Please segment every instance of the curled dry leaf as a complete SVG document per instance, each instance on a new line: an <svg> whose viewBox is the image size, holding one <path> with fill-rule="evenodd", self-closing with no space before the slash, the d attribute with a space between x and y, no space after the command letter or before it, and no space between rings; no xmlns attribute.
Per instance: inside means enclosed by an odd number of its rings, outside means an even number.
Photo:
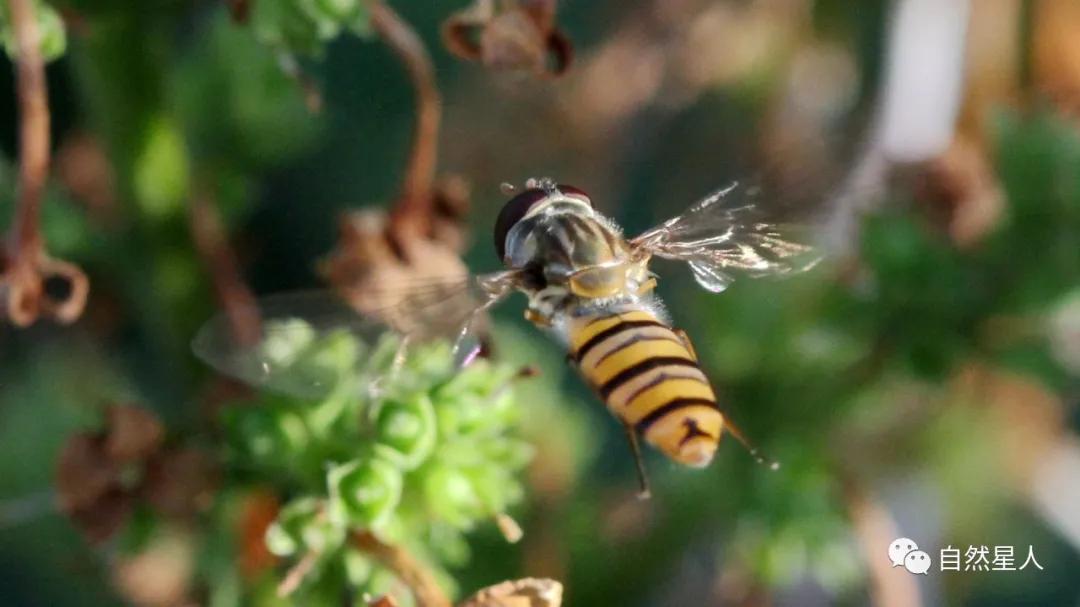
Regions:
<svg viewBox="0 0 1080 607"><path fill-rule="evenodd" d="M181 448L162 452L147 463L143 488L143 494L147 500L157 511L174 518L185 518L208 509L211 505L217 478L217 470L212 460L202 451L191 448Z"/></svg>
<svg viewBox="0 0 1080 607"><path fill-rule="evenodd" d="M394 306L396 293L383 287L387 285L405 285L464 276L467 270L454 249L440 242L421 237L400 240L389 235L387 217L383 212L375 210L363 210L346 215L341 221L338 246L321 265L321 271L328 280L345 295L348 301L359 311L368 313Z"/></svg>
<svg viewBox="0 0 1080 607"><path fill-rule="evenodd" d="M977 242L994 227L1003 215L1005 207L1005 198L985 149L972 138L957 136L946 152L929 164L920 185L920 199L925 201L932 219L941 224L955 243L962 247L969 246Z"/></svg>
<svg viewBox="0 0 1080 607"><path fill-rule="evenodd" d="M106 428L104 438L105 452L109 459L118 464L127 463L147 458L160 448L164 435L164 428L154 414L145 409L130 405L114 405L106 409Z"/></svg>
<svg viewBox="0 0 1080 607"><path fill-rule="evenodd" d="M561 583L553 579L539 578L525 578L519 580L507 581L482 589L459 605L459 607L560 607L562 603L563 587Z"/></svg>
<svg viewBox="0 0 1080 607"><path fill-rule="evenodd" d="M448 50L459 58L478 62L495 70L523 70L546 76L557 76L563 74L572 62L573 46L555 22L556 0L475 0L472 5L448 18L443 25L443 40Z"/></svg>
<svg viewBox="0 0 1080 607"><path fill-rule="evenodd" d="M164 430L159 420L149 411L132 405L113 405L106 410L105 424L101 431L78 433L70 437L62 449L56 465L57 498L59 507L92 543L109 539L125 524L138 498L145 498L157 511L172 517L187 516L207 506L215 474L212 461L193 449L163 450Z"/></svg>
<svg viewBox="0 0 1080 607"><path fill-rule="evenodd" d="M368 209L350 213L342 217L339 226L339 238L336 248L320 263L319 271L353 308L363 314L379 318L403 330L410 319L397 317L392 318L385 314L389 309L400 313L400 305L409 289L392 287L445 284L466 276L469 271L459 256L466 244L466 233L461 222L468 207L469 188L461 178L444 178L435 190L428 234L419 234L409 231L395 231L387 214L380 210Z"/></svg>
<svg viewBox="0 0 1080 607"><path fill-rule="evenodd" d="M106 454L99 438L91 435L77 434L68 439L62 450L58 459L56 481L61 510L68 512L87 507L106 493L109 489L115 472L113 464Z"/></svg>

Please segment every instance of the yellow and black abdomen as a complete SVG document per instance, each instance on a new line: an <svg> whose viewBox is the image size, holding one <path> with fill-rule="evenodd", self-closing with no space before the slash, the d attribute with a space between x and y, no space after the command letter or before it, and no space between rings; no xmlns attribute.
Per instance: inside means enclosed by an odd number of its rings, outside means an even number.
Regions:
<svg viewBox="0 0 1080 607"><path fill-rule="evenodd" d="M571 318L568 324L570 352L585 378L619 419L637 431L649 442L676 461L691 466L699 467L707 465L715 452L724 423L723 417L718 408L715 394L707 378L701 370L690 347L674 330L658 320L654 314L644 309L625 312Z"/></svg>

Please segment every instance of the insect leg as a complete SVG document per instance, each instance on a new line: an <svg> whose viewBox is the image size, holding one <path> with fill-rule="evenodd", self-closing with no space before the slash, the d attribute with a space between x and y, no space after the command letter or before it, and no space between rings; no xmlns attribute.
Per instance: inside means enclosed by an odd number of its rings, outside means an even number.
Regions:
<svg viewBox="0 0 1080 607"><path fill-rule="evenodd" d="M644 295L654 290L657 285L657 281L655 277L650 277L642 283L639 287L637 291L638 295Z"/></svg>
<svg viewBox="0 0 1080 607"><path fill-rule="evenodd" d="M770 470L777 470L780 466L779 462L761 453L755 445L750 441L739 427L732 423L729 417L725 414L724 419L724 429L743 446L755 460L759 464L768 466Z"/></svg>
<svg viewBox="0 0 1080 607"><path fill-rule="evenodd" d="M630 445L635 462L639 483L639 491L637 495L638 499L644 500L651 498L651 493L647 473L641 451L638 436L634 428L630 424L625 424L624 426Z"/></svg>

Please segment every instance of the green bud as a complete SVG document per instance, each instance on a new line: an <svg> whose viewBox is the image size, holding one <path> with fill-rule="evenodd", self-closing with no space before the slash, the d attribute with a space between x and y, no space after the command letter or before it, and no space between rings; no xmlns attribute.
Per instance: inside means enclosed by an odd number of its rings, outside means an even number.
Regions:
<svg viewBox="0 0 1080 607"><path fill-rule="evenodd" d="M374 570L374 565L370 559L365 555L356 550L350 549L345 551L343 558L347 578L352 587L361 587L368 583Z"/></svg>
<svg viewBox="0 0 1080 607"><path fill-rule="evenodd" d="M483 466L467 470L466 473L479 500L483 505L484 515L493 515L507 510L510 505L520 500L522 496L522 489L508 469L490 463Z"/></svg>
<svg viewBox="0 0 1080 607"><path fill-rule="evenodd" d="M321 53L323 49L323 41L321 27L307 13L297 6L296 0L260 0L253 4L250 19L251 26L257 38L263 43L289 52L313 56Z"/></svg>
<svg viewBox="0 0 1080 607"><path fill-rule="evenodd" d="M268 549L277 556L291 556L303 549L321 554L334 550L344 542L345 531L342 527L334 525L325 514L322 501L309 497L295 500L284 507L279 514L277 519L267 530L265 538Z"/></svg>
<svg viewBox="0 0 1080 607"><path fill-rule="evenodd" d="M330 517L339 525L377 529L386 523L400 502L403 486L402 472L391 464L378 458L364 458L334 467L327 475L330 497Z"/></svg>
<svg viewBox="0 0 1080 607"><path fill-rule="evenodd" d="M312 345L316 338L316 331L310 324L300 318L268 321L265 328L266 339L260 344L261 358L266 360L270 365L278 367L289 367L297 360L301 353Z"/></svg>
<svg viewBox="0 0 1080 607"><path fill-rule="evenodd" d="M521 470L534 458L535 450L532 445L522 440L508 437L494 437L481 442L477 447L490 461L498 462L501 467L510 470Z"/></svg>
<svg viewBox="0 0 1080 607"><path fill-rule="evenodd" d="M234 409L226 423L234 438L233 447L254 461L287 462L295 455L304 452L309 442L308 431L301 417L295 413L279 407L263 406Z"/></svg>
<svg viewBox="0 0 1080 607"><path fill-rule="evenodd" d="M453 566L465 566L471 555L469 544L460 530L450 525L436 522L431 525L429 532L428 543L440 560Z"/></svg>
<svg viewBox="0 0 1080 607"><path fill-rule="evenodd" d="M44 61L49 62L62 56L66 50L66 32L64 23L58 12L47 3L36 0L33 5L39 39L39 51ZM17 42L10 18L10 10L5 2L0 10L0 38L9 57L14 58L18 55Z"/></svg>
<svg viewBox="0 0 1080 607"><path fill-rule="evenodd" d="M190 171L187 148L184 136L176 120L169 116L161 115L155 117L146 125L134 163L133 185L137 202L143 214L156 221L165 221L173 219L182 214L190 183Z"/></svg>
<svg viewBox="0 0 1080 607"><path fill-rule="evenodd" d="M337 385L356 372L357 365L363 349L358 339L347 331L342 330L331 333L310 343L304 350L298 353L290 368L290 373L300 381L308 385L323 386L328 388Z"/></svg>
<svg viewBox="0 0 1080 607"><path fill-rule="evenodd" d="M475 519L482 515L483 510L480 498L474 488L471 480L468 475L458 469L435 463L423 475L423 490L426 502L436 518L462 529L472 528Z"/></svg>
<svg viewBox="0 0 1080 607"><path fill-rule="evenodd" d="M405 401L392 401L384 403L378 410L374 424L378 443L388 451L395 462L407 470L415 469L431 454L435 446L437 436L436 415L429 398L424 394L418 394Z"/></svg>

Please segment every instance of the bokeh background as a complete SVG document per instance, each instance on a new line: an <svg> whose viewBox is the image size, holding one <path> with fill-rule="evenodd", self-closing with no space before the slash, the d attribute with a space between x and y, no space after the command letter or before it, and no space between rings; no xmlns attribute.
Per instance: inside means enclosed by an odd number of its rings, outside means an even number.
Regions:
<svg viewBox="0 0 1080 607"><path fill-rule="evenodd" d="M686 329L733 418L782 468L769 472L728 439L708 470L685 470L649 453L654 499L635 501L636 480L621 430L565 364L559 348L522 320L517 298L494 312L494 357L542 370L518 391L519 434L536 449L512 513L526 533L512 546L488 522L465 536L472 555L443 565L461 595L503 580L534 576L561 580L567 605L1078 605L1080 595L1080 192L1080 6L1070 0L840 2L836 0L502 2L489 17L467 20L482 57L470 62L448 52L439 28L470 5L464 0L391 4L430 53L443 109L436 150L440 190L471 229L457 250L475 271L495 270L489 228L504 199L498 184L546 174L589 191L598 207L635 234L735 179L764 184L760 205L795 210L827 257L814 271L784 280L740 280L719 296L697 288L685 266L660 262L660 291L678 325ZM220 222L240 279L257 295L326 285L318 262L350 246L347 211L400 205L417 119L416 88L364 3L305 0L155 0L34 2L45 35L53 159L40 222L49 254L80 267L91 291L79 320L66 326L48 320L0 330L0 597L4 605L290 604L272 593L288 565L259 554L261 534L286 496L273 483L230 472L219 412L239 392L191 355L191 336L221 305L214 285L223 263L196 246L198 205ZM56 486L61 451L79 433L107 432L106 406L132 403L161 420L167 450L199 449L202 465L219 470L198 509L179 522L143 505L103 506L89 520L65 516ZM15 70L0 68L0 222L15 217L19 139ZM1042 570L941 572L940 548L1015 546L1019 567L1031 546ZM888 566L887 545L900 535L914 539L936 562L926 577ZM95 516L123 518L103 542L87 539ZM109 470L137 485L145 470L129 463ZM4 40L13 41L11 12L5 8ZM562 69L566 37L574 59Z"/></svg>

